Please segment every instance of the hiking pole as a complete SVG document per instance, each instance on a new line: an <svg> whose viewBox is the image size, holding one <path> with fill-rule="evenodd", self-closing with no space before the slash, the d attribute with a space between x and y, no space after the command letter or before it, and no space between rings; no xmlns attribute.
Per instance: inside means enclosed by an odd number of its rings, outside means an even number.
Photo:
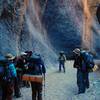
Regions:
<svg viewBox="0 0 100 100"><path fill-rule="evenodd" d="M44 80L43 81L44 83L43 84L44 96L44 100L45 100L45 73L43 78Z"/></svg>

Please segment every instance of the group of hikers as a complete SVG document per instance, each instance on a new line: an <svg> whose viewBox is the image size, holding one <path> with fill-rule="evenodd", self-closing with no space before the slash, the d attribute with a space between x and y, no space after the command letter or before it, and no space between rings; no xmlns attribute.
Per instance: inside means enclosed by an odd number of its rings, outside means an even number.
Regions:
<svg viewBox="0 0 100 100"><path fill-rule="evenodd" d="M26 81L22 79L24 74L33 75L37 75L37 76L39 75L45 77L46 70L44 64L43 60L41 58L40 54L33 54L33 52L31 51L25 51L20 54L20 56L18 56L14 57L12 54L8 53L4 58L5 59L0 60L0 87L2 91L2 95L1 95L2 100L12 100L13 98L13 93L15 97L18 98L22 96L21 93L20 88L23 86L30 87L31 85L32 93L32 100L42 100L42 80L41 82L35 81L30 81L30 82L26 80Z"/></svg>
<svg viewBox="0 0 100 100"><path fill-rule="evenodd" d="M45 76L46 70L43 59L42 59L40 54L33 53L32 51L25 51L20 54L20 56L16 56L16 57L9 53L4 57L5 58L0 59L0 88L2 91L2 100L12 100L13 98L13 93L15 97L18 98L22 96L20 90L21 86L31 87L32 91L32 100L42 100L43 81L38 81L38 78L37 81L35 80L36 78L32 80L27 80L27 75L32 76L42 76L42 77L45 81ZM73 50L74 64L74 68L77 68L77 78L78 94L83 93L85 93L85 91L88 87L89 89L89 73L94 67L93 55L89 52L85 50L82 50L78 48L77 48ZM59 72L61 72L62 68L64 73L66 72L65 69L66 56L64 52L62 50L59 54L58 60L59 62ZM24 81L23 79L23 75L26 75ZM29 79L31 79L30 77Z"/></svg>

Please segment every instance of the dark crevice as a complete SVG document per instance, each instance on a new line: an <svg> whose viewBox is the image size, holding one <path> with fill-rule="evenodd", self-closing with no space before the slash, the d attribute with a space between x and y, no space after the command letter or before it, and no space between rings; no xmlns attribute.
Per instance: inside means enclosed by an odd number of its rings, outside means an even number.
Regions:
<svg viewBox="0 0 100 100"><path fill-rule="evenodd" d="M97 8L96 15L99 23L100 25L100 3Z"/></svg>

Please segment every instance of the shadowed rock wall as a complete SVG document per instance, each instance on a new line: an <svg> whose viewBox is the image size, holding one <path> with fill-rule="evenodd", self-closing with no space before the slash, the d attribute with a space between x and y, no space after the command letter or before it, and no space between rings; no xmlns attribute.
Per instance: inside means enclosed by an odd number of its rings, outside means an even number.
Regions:
<svg viewBox="0 0 100 100"><path fill-rule="evenodd" d="M64 50L65 51L67 56L70 57L72 53L72 50L76 47L81 47L82 42L83 26L83 10L81 2L78 0L34 0L34 1L39 3L41 8L39 14L40 12L40 17L39 17L43 27L46 29L47 32L48 42L49 40L51 44L55 51L56 52L58 53L60 50ZM28 1L26 0L0 0L0 54L4 54L8 52L12 52L13 54L17 54L21 51L28 50L28 49L33 50L34 46L33 48L34 37L32 38L29 32L25 17L25 16L27 9ZM92 27L91 29L93 34L93 38L92 42L93 44L93 50L97 52L97 56L99 57L100 53L100 45L98 44L100 41L99 36L100 38L100 26L95 15L96 9L95 7L91 7L99 3L99 0L88 0L89 7L93 21L92 23Z"/></svg>

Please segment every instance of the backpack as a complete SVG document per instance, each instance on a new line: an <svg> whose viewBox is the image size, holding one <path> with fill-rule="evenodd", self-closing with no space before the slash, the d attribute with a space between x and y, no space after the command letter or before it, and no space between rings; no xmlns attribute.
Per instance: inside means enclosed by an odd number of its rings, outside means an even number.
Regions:
<svg viewBox="0 0 100 100"><path fill-rule="evenodd" d="M40 56L36 55L35 55L31 57L29 61L28 70L28 74L41 75L43 74L41 73L45 73L45 69L44 64Z"/></svg>
<svg viewBox="0 0 100 100"><path fill-rule="evenodd" d="M66 61L66 56L64 55L60 55L59 60L60 61Z"/></svg>
<svg viewBox="0 0 100 100"><path fill-rule="evenodd" d="M85 51L81 51L81 55L83 59L83 66L82 67L86 67L86 69L86 71L87 69L90 73L94 67L95 63L94 62L93 55L90 53ZM85 69L85 68L82 68L84 69Z"/></svg>
<svg viewBox="0 0 100 100"><path fill-rule="evenodd" d="M39 59L31 58L29 62L28 69L28 73L30 74L39 75L37 74L42 74L41 65L39 62Z"/></svg>
<svg viewBox="0 0 100 100"><path fill-rule="evenodd" d="M11 82L17 75L15 67L13 63L8 63L10 62L6 63L6 68L5 66L3 79L4 80L7 82Z"/></svg>

